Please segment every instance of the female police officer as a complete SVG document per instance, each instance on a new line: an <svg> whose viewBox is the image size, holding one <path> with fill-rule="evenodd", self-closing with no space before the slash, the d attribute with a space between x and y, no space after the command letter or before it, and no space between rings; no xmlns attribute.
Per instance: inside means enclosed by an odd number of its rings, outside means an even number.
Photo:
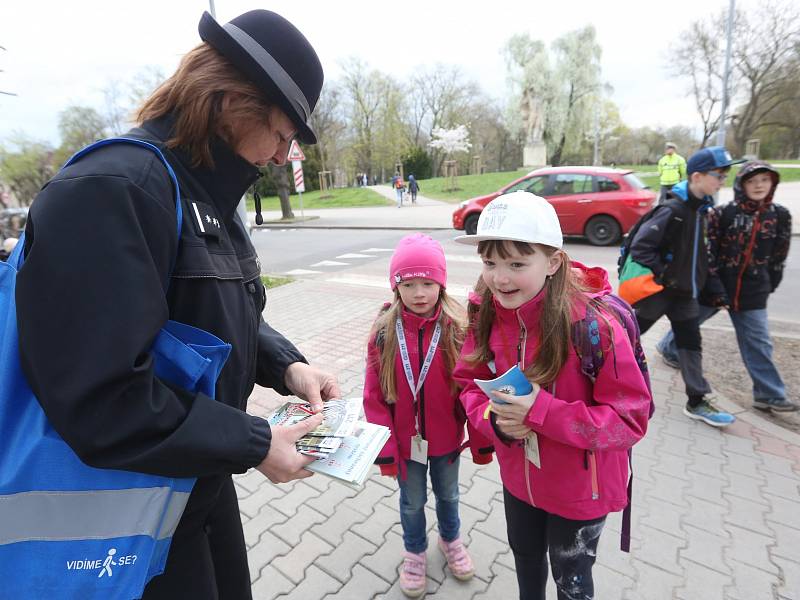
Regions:
<svg viewBox="0 0 800 600"><path fill-rule="evenodd" d="M319 415L296 428L270 428L266 421L243 412L254 383L305 398L317 406L340 393L334 378L308 365L299 350L262 320L265 298L257 255L235 210L244 191L257 179L259 166L284 163L290 141L317 142L308 121L322 87L323 71L314 49L293 25L275 13L259 10L246 13L221 26L206 12L198 27L203 42L184 57L175 73L155 91L139 111L140 125L125 136L149 141L163 150L180 183L183 211L181 239L177 240L174 190L164 165L149 149L121 142L97 149L66 168L45 186L31 209L26 232L25 261L17 280L17 302L21 360L24 372L54 428L88 465L178 477L199 477L174 537L166 569L147 586L144 598L250 598L250 585L243 534L231 475L255 467L276 483L307 476L308 459L296 453L293 442L321 420ZM233 347L218 381L215 400L171 387L154 375L150 345L167 318L208 330Z"/></svg>

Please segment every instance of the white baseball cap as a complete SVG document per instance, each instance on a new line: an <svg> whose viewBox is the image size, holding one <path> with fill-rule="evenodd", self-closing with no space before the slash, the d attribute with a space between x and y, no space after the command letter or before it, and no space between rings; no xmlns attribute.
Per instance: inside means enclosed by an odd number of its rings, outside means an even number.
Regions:
<svg viewBox="0 0 800 600"><path fill-rule="evenodd" d="M456 242L475 245L484 240L505 240L541 244L561 249L563 245L563 239L560 224L554 209L545 199L526 191L518 191L496 197L485 207L480 215L476 235L463 235L455 238Z"/></svg>

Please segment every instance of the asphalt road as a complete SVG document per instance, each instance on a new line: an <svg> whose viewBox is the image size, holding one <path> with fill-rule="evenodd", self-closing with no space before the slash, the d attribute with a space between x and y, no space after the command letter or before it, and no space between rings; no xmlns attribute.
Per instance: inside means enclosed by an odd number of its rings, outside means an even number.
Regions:
<svg viewBox="0 0 800 600"><path fill-rule="evenodd" d="M391 251L407 231L380 230L365 230L271 229L267 230L254 230L252 238L259 254L263 272L273 274L288 274L302 278L349 278L350 283L361 277L365 283L371 286L379 285L380 279L388 277L388 267ZM796 305L800 292L800 250L795 237L782 285L769 301L770 316L772 320L800 324L800 313ZM474 248L453 242L456 231L432 231L431 236L442 242L448 259L449 282L461 286L471 286L480 273L480 264ZM597 247L578 240L568 240L565 249L573 259L589 265L602 266L608 270L612 283L616 288L616 271L617 247Z"/></svg>

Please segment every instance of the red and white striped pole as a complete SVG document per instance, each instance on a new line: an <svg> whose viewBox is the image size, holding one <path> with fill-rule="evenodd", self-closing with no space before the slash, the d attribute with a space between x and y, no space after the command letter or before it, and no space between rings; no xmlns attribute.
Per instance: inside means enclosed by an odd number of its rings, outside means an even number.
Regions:
<svg viewBox="0 0 800 600"><path fill-rule="evenodd" d="M292 160L292 166L294 179L295 189L299 196L300 207L301 211L301 220L304 220L304 212L303 207L302 194L305 190L302 162L298 160Z"/></svg>

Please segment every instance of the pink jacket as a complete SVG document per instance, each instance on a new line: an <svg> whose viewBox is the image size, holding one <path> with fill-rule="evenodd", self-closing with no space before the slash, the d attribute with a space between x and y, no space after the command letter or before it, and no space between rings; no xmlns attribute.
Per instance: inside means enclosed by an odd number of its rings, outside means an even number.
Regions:
<svg viewBox="0 0 800 600"><path fill-rule="evenodd" d="M385 400L379 383L380 351L373 336L369 341L364 390L364 409L368 421L390 427L391 435L376 461L384 475L398 475L398 465L405 465L400 459L409 460L411 440L415 432L413 397L405 376L399 350L396 356L395 363L398 398L397 403L389 404ZM465 411L459 400L459 393L451 389L452 375L446 370L440 345L436 351L418 400L416 408L419 415L420 433L428 442L428 456L439 456L460 452L464 437ZM427 318L420 317L404 309L402 317L411 365L416 382L441 309L434 316ZM489 440L469 427L469 443L475 463L482 464L491 462L493 449ZM404 476L404 469L399 472Z"/></svg>
<svg viewBox="0 0 800 600"><path fill-rule="evenodd" d="M612 338L615 347L609 351L594 385L581 371L579 358L572 347L567 361L552 385L540 390L524 423L538 434L541 469L526 460L521 441L495 443L503 484L517 498L551 513L574 520L588 520L621 510L627 505L628 449L643 437L646 431L651 398L648 388L635 360L626 332L613 316L609 316L610 329L602 319L598 320L603 348L610 348ZM453 375L464 387L461 396L471 423L490 439L497 437L490 420L484 418L489 399L474 383L473 378L490 379L504 372L516 363L518 343L526 329L528 334L522 352L525 366L531 363L538 341L538 322L546 290L516 310L507 310L495 302L496 316L488 342L495 356L496 368L494 372L485 364L470 366L463 358L474 351L475 337L469 333ZM611 293L605 271L572 262L573 268L580 270L593 298ZM574 321L585 317L585 305L574 308ZM479 303L480 299L473 295L470 302Z"/></svg>

